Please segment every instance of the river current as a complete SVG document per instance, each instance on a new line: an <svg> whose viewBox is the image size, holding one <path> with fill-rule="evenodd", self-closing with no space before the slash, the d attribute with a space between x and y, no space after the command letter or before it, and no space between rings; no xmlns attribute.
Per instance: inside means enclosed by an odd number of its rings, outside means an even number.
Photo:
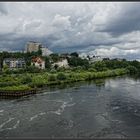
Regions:
<svg viewBox="0 0 140 140"><path fill-rule="evenodd" d="M140 79L129 77L123 76L125 77L120 77L103 79L90 82L83 82L73 83L69 85L57 86L53 86L48 88L42 89L41 93L29 96L16 99L0 99L0 137L8 138L7 137L13 138L15 137L26 138L42 137L49 138L111 138L139 137L140 137Z"/></svg>

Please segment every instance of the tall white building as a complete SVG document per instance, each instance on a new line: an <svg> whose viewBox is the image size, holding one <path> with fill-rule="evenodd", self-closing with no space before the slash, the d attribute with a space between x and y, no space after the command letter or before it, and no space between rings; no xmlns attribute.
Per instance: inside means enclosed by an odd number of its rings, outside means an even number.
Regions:
<svg viewBox="0 0 140 140"><path fill-rule="evenodd" d="M50 51L47 47L43 47L41 48L42 52L42 56L48 56L54 52Z"/></svg>

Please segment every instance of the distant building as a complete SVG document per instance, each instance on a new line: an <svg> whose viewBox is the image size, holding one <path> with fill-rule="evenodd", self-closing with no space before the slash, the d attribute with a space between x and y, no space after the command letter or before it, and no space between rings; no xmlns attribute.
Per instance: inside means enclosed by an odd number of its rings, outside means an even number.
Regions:
<svg viewBox="0 0 140 140"><path fill-rule="evenodd" d="M48 56L53 53L53 52L48 49L48 48L43 46L41 43L37 42L30 41L30 43L29 41L26 45L26 49L25 52L31 52L29 53L34 52L36 52L40 50L42 51L42 56Z"/></svg>
<svg viewBox="0 0 140 140"><path fill-rule="evenodd" d="M32 65L40 69L45 69L45 62L42 58L38 57L34 57L33 59L32 57L31 64Z"/></svg>
<svg viewBox="0 0 140 140"><path fill-rule="evenodd" d="M92 62L101 61L104 59L100 57L102 56L94 56L90 57L89 55L88 59L89 57L89 62L94 63Z"/></svg>
<svg viewBox="0 0 140 140"><path fill-rule="evenodd" d="M115 59L111 59L114 60L119 61L123 61L125 59L121 58L113 58Z"/></svg>
<svg viewBox="0 0 140 140"><path fill-rule="evenodd" d="M85 59L89 60L88 55L86 53L83 53L79 54L79 56L81 59Z"/></svg>
<svg viewBox="0 0 140 140"><path fill-rule="evenodd" d="M48 56L54 52L50 51L47 47L43 47L41 48L42 52L42 56Z"/></svg>
<svg viewBox="0 0 140 140"><path fill-rule="evenodd" d="M103 58L103 62L104 61L110 60L110 58Z"/></svg>
<svg viewBox="0 0 140 140"><path fill-rule="evenodd" d="M56 64L58 67L63 67L68 68L69 66L67 59L64 59L62 60L52 64L53 68Z"/></svg>
<svg viewBox="0 0 140 140"><path fill-rule="evenodd" d="M31 53L31 52L35 52L39 51L42 47L42 44L37 42L35 42L31 41L27 43L26 46L26 50L24 51Z"/></svg>
<svg viewBox="0 0 140 140"><path fill-rule="evenodd" d="M102 61L104 59L100 57L102 56L98 56L89 54L89 55L85 53L82 53L78 56L82 59L86 59L89 60L90 64L91 63L98 61Z"/></svg>
<svg viewBox="0 0 140 140"><path fill-rule="evenodd" d="M24 68L26 65L25 60L22 58L5 58L3 61L3 66L6 65L11 69L16 68Z"/></svg>
<svg viewBox="0 0 140 140"><path fill-rule="evenodd" d="M62 59L71 58L71 55L68 53L64 53L60 55L61 60Z"/></svg>

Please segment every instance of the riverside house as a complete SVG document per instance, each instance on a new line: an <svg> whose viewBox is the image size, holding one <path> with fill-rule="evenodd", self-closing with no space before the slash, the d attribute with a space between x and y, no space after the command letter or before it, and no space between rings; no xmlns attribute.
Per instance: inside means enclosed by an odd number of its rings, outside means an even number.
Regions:
<svg viewBox="0 0 140 140"><path fill-rule="evenodd" d="M40 57L33 57L31 61L31 65L32 65L40 69L45 69L45 61Z"/></svg>
<svg viewBox="0 0 140 140"><path fill-rule="evenodd" d="M5 65L9 66L7 67L11 69L18 68L24 68L26 65L25 60L22 58L5 58L3 61L3 66Z"/></svg>
<svg viewBox="0 0 140 140"><path fill-rule="evenodd" d="M53 67L57 65L58 67L62 67L67 68L69 67L67 59L61 59L61 60L57 62L52 64Z"/></svg>

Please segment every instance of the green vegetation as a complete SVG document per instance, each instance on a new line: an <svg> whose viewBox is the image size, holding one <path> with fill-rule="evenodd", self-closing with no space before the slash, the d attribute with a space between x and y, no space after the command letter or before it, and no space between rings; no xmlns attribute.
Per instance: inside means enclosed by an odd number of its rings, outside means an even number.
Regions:
<svg viewBox="0 0 140 140"><path fill-rule="evenodd" d="M19 91L23 90L21 91L26 90L31 90L32 88L27 85L21 85L17 86L12 86L0 87L0 90L5 91L16 91L21 90Z"/></svg>
<svg viewBox="0 0 140 140"><path fill-rule="evenodd" d="M114 70L110 70L97 72L85 71L77 72L71 71L67 71L64 73L61 72L53 73L44 72L40 73L29 73L17 74L1 75L0 78L0 90L21 90L30 89L38 87L41 87L45 85L59 84L66 83L74 82L78 81L91 80L99 78L108 77L114 76L123 75L127 73L126 69L116 69Z"/></svg>
<svg viewBox="0 0 140 140"><path fill-rule="evenodd" d="M78 54L78 53L75 52L68 55L69 54L66 55L52 54L49 56L44 57L45 63L45 68L47 68L43 70L30 65L31 64L31 60L33 56L41 56L41 51L34 53L8 53L6 52L0 53L0 63L5 58L13 57L18 58L23 57L21 58L25 58L26 62L26 68L14 69L10 70L6 65L4 65L0 74L0 90L23 90L41 87L45 85L53 85L73 82L80 81L90 80L107 77L118 76L126 74L136 74L140 75L140 62L136 61L137 60L131 61L126 61L125 59L121 60L113 59L112 60L104 59L103 61L91 62L86 59L81 59ZM57 65L52 68L53 63L63 59L63 58L67 59L70 67L66 68L62 67L60 69Z"/></svg>

